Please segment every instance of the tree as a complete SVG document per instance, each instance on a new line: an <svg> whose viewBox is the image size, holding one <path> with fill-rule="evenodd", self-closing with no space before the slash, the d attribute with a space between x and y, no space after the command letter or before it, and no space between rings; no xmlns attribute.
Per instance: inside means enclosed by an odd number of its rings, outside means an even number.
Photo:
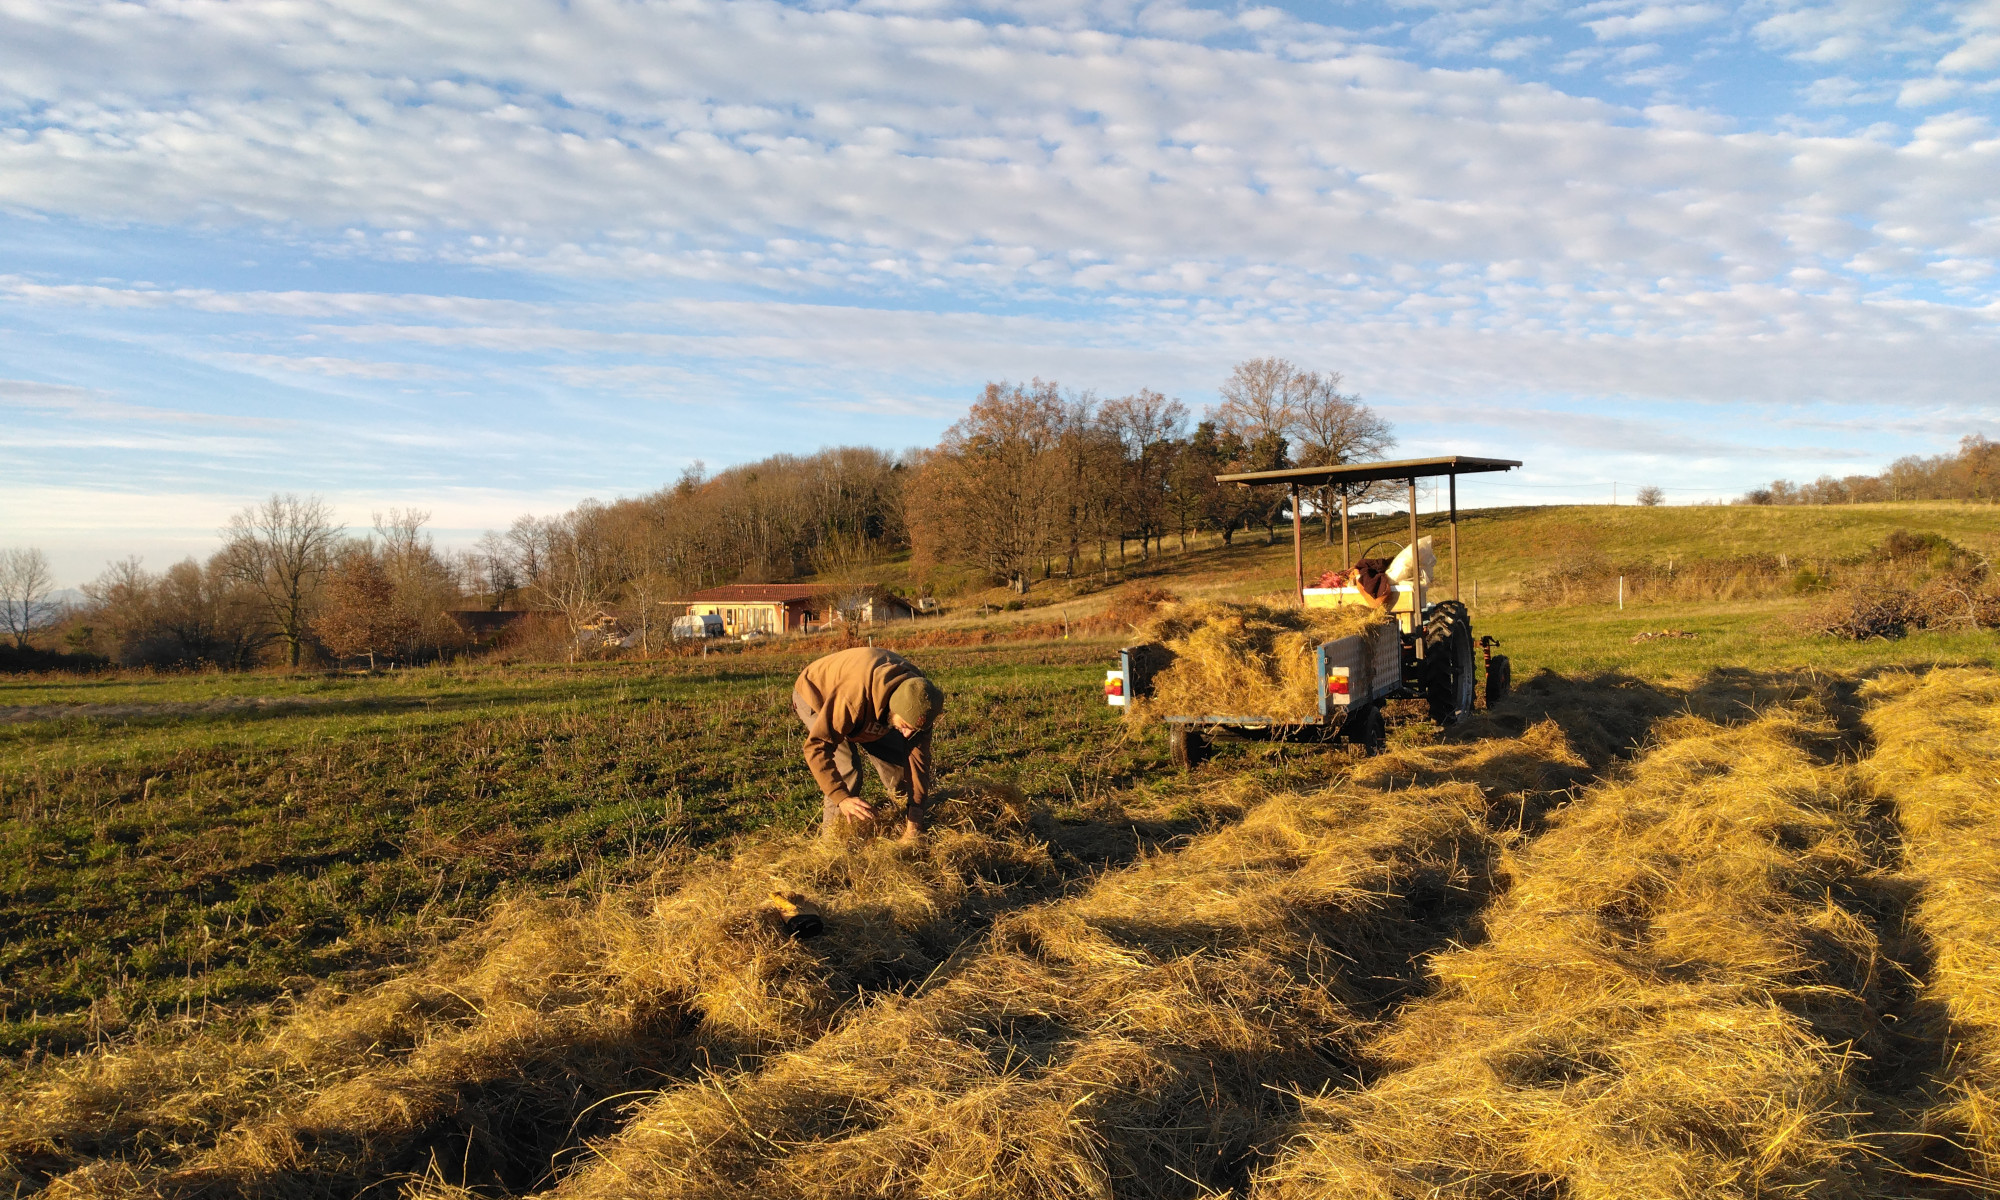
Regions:
<svg viewBox="0 0 2000 1200"><path fill-rule="evenodd" d="M1289 449L1297 418L1301 372L1291 361L1273 356L1240 361L1219 390L1222 400L1209 414L1219 428L1233 435L1242 447L1241 457L1227 466L1233 472L1276 470L1290 466ZM1251 489L1242 499L1243 516L1256 518L1267 528L1267 540L1274 543L1277 518L1286 509L1287 497L1273 489Z"/></svg>
<svg viewBox="0 0 2000 1200"><path fill-rule="evenodd" d="M311 623L311 630L337 659L367 656L372 671L377 654L393 654L403 647L414 632L414 621L398 606L395 586L382 558L370 545L351 545L327 574L318 611Z"/></svg>
<svg viewBox="0 0 2000 1200"><path fill-rule="evenodd" d="M1066 428L1076 419L1075 406L1065 404L1057 384L1037 379L1027 386L991 382L964 418L948 429L940 446L927 458L905 506L915 557L920 564L949 558L974 563L1025 594L1034 568L1058 546L1062 529L1058 516L1068 506L1060 445Z"/></svg>
<svg viewBox="0 0 2000 1200"><path fill-rule="evenodd" d="M608 601L622 581L619 547L611 540L607 507L594 500L586 500L562 516L539 519L524 516L516 522L508 537L522 550L520 562L528 593L544 608L560 613L569 627L573 654L575 638Z"/></svg>
<svg viewBox="0 0 2000 1200"><path fill-rule="evenodd" d="M391 508L386 514L377 513L372 516L380 564L392 586L402 639L392 650L406 660L456 641L462 634L447 613L462 601L457 574L437 552L432 539L424 529L431 515L424 510Z"/></svg>
<svg viewBox="0 0 2000 1200"><path fill-rule="evenodd" d="M1292 381L1296 462L1302 466L1331 466L1378 459L1396 440L1387 421L1367 407L1358 395L1341 394L1341 373L1299 372ZM1329 545L1332 540L1332 499L1336 489L1329 486L1321 489L1320 505L1323 516L1323 535ZM1349 501L1367 498L1371 485L1358 485L1344 491Z"/></svg>
<svg viewBox="0 0 2000 1200"><path fill-rule="evenodd" d="M1660 487L1653 485L1645 485L1638 489L1636 496L1637 503L1642 506L1650 507L1662 505L1664 499L1664 493Z"/></svg>
<svg viewBox="0 0 2000 1200"><path fill-rule="evenodd" d="M227 574L255 592L276 635L286 644L289 663L295 670L300 664L319 583L330 564L337 535L328 507L317 497L274 493L266 502L243 509L225 528L224 568Z"/></svg>
<svg viewBox="0 0 2000 1200"><path fill-rule="evenodd" d="M28 635L43 626L56 614L57 608L49 599L53 584L51 569L44 553L38 548L12 548L0 552L0 624L14 637L17 648L26 649Z"/></svg>
<svg viewBox="0 0 2000 1200"><path fill-rule="evenodd" d="M1126 532L1138 534L1142 556L1147 558L1165 532L1167 517L1167 477L1174 458L1173 445L1184 434L1188 413L1185 404L1147 388L1105 404L1100 418L1122 450L1122 466L1117 493L1122 520L1120 532L1121 556Z"/></svg>

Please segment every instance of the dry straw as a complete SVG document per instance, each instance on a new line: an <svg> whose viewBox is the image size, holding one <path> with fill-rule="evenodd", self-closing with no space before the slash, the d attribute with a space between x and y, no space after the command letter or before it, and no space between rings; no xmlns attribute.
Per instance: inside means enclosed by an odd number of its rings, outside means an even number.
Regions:
<svg viewBox="0 0 2000 1200"><path fill-rule="evenodd" d="M1825 764L1841 746L1839 729L1810 703L1799 703L1733 730L1687 716L1659 731L1660 744L1627 771L1553 818L1553 829L1512 863L1513 889L1487 918L1484 943L1438 957L1431 968L1439 993L1411 1006L1372 1048L1389 1072L1368 1089L1309 1099L1289 1152L1259 1177L1258 1197L1569 1197L1577 1200L1858 1194L1871 1170L1856 1137L1853 1062L1877 1038L1882 968L1872 927L1835 897L1876 871L1868 842L1869 804L1849 772Z"/></svg>
<svg viewBox="0 0 2000 1200"><path fill-rule="evenodd" d="M1322 790L1266 796L1239 777L1162 796L1205 832L1165 845L1143 814L1111 811L1071 827L997 785L961 789L945 799L943 826L922 854L877 841L836 849L778 836L595 904L512 904L419 968L357 997L325 999L245 1042L127 1047L14 1082L0 1132L13 1182L73 1195L419 1195L742 1196L1187 1196L1244 1186L1298 1112L1294 1092L1340 1091L1378 1069L1375 1034L1396 1007L1425 989L1428 956L1471 933L1517 824L1584 780L1662 704L1660 694L1613 681L1566 694L1531 680L1511 707L1432 744L1369 759ZM825 936L785 939L762 912L773 890L813 897L829 914Z"/></svg>
<svg viewBox="0 0 2000 1200"><path fill-rule="evenodd" d="M1176 654L1174 664L1154 678L1149 710L1178 715L1261 716L1297 722L1320 714L1315 650L1322 643L1359 633L1390 618L1379 611L1363 607L1309 608L1197 601L1163 606L1158 616L1139 635L1142 641L1162 643Z"/></svg>
<svg viewBox="0 0 2000 1200"><path fill-rule="evenodd" d="M1961 1173L2000 1191L2000 677L1989 671L1939 670L1922 675L1895 673L1874 680L1862 694L1873 702L1865 722L1878 744L1865 769L1893 806L1902 831L1908 870L1921 888L1913 919L1932 952L1932 970L1927 995L1943 1011L1931 1013L1938 1038L1951 1041L1927 1127L1938 1173Z"/></svg>

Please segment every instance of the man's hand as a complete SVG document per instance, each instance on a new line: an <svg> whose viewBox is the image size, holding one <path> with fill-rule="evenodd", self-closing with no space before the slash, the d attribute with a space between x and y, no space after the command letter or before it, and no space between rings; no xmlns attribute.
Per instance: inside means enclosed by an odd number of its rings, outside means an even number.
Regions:
<svg viewBox="0 0 2000 1200"><path fill-rule="evenodd" d="M864 821L873 820L875 816L874 808L860 797L848 796L839 801L838 810L844 818L850 821Z"/></svg>

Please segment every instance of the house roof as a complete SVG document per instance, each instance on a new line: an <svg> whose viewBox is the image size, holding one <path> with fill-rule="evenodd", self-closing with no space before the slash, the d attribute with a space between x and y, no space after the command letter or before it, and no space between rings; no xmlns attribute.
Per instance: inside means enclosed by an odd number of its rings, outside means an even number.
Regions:
<svg viewBox="0 0 2000 1200"><path fill-rule="evenodd" d="M826 594L827 590L824 586L803 584L737 584L717 587L694 593L685 598L688 602L737 602L788 603L814 600Z"/></svg>

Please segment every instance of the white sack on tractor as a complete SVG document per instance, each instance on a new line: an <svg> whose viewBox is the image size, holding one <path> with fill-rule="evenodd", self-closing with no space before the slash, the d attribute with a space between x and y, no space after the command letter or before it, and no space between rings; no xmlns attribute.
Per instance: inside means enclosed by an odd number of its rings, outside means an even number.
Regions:
<svg viewBox="0 0 2000 1200"><path fill-rule="evenodd" d="M1423 537L1417 543L1415 549L1420 558L1423 584L1428 586L1433 578L1437 562L1430 537ZM1406 547L1392 561L1387 572L1391 580L1401 583L1410 581L1412 574L1412 548Z"/></svg>

